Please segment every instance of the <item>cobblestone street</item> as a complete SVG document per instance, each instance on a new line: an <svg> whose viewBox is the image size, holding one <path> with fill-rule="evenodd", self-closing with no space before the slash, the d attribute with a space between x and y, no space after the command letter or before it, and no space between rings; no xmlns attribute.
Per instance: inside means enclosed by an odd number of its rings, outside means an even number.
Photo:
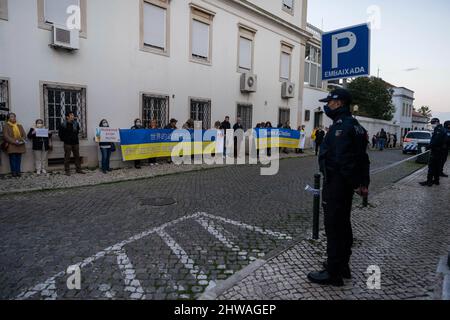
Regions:
<svg viewBox="0 0 450 320"><path fill-rule="evenodd" d="M307 157L281 160L279 175L269 177L260 176L258 166L233 166L203 171L188 172L133 181L79 188L6 195L0 196L0 244L1 252L0 299L194 299L255 261L309 237L311 225L312 196L304 191L306 184L312 185L313 175L318 169L316 157ZM379 174L374 179L372 192L376 194L375 203L392 184L421 167L416 164L408 162L389 173ZM425 210L414 219L408 218L415 210L408 210L399 218L393 218L391 222L395 227L409 221L404 230L411 232L420 226L431 232L437 232L436 226L443 228L448 218L443 215L424 226L417 223L420 217L425 218ZM406 158L400 151L371 152L372 168L376 169ZM412 240L401 238L394 228L385 241L396 244L395 248L384 248L379 252L400 254L407 246L399 243L408 243ZM68 290L66 269L77 264L81 269L81 290ZM382 206L378 206L367 214L358 213L357 229L370 235L370 230L363 226L380 227L367 220L377 217ZM309 271L311 265L301 268L294 258L313 253L303 252L300 242L297 253L279 256L290 261L291 267L287 272L299 272L299 282L303 273ZM416 253L430 254L420 258L428 261L440 248L436 243L424 238L418 244ZM173 205L157 207L148 202L153 198L173 198ZM359 233L357 245L362 246L375 244ZM416 287L429 282L423 276L414 282ZM249 293L248 298L277 298L277 295L255 296ZM421 261L412 256L410 262L421 266ZM418 211L422 198L418 197L410 200L416 202ZM397 198L385 201L385 205L393 205ZM291 292L285 298L303 297ZM240 297L230 291L224 297ZM317 263L309 255L308 263ZM242 283L245 288L251 281ZM374 255L374 263L379 263ZM398 281L395 277L388 281ZM429 247L435 251L424 250Z"/></svg>
<svg viewBox="0 0 450 320"><path fill-rule="evenodd" d="M450 196L450 181L446 178L440 186L432 189L419 186L418 182L426 179L426 170L407 178L400 183L377 195L373 200L370 208L356 210L353 215L355 239L351 264L353 279L347 281L343 288L313 285L307 279L307 274L312 271L322 269L321 262L325 260L326 243L325 235L321 234L321 241L303 241L270 260L243 280L219 295L218 300L240 299L249 300L343 300L375 299L380 300L409 300L440 299L439 292L442 292L442 281L437 273L440 256L446 256L450 239L448 200ZM369 289L367 283L369 276L367 272L369 266L379 266L381 273L381 289Z"/></svg>

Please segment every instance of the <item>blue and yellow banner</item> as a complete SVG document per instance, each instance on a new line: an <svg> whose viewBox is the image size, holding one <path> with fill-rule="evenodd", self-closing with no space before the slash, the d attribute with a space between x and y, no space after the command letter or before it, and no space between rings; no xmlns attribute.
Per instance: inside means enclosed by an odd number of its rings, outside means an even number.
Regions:
<svg viewBox="0 0 450 320"><path fill-rule="evenodd" d="M255 129L256 133L257 148L261 149L273 147L274 148L286 148L295 149L299 148L300 138L300 131L298 131L287 129L283 129ZM278 138L278 142L274 138Z"/></svg>
<svg viewBox="0 0 450 320"><path fill-rule="evenodd" d="M142 130L120 130L120 136L123 161L142 160L161 157L171 157L174 148L177 148L176 152L178 156L201 154L210 154L216 152L216 136L209 134L210 138L204 139L206 131L202 131L194 132L194 130L187 131L183 130L175 131L179 136L178 141L172 141L172 136L173 130L158 129L154 130L140 129ZM258 149L272 148L287 148L294 149L299 148L300 138L300 131L285 129L254 129L254 138ZM223 142L219 145L224 146ZM218 152L222 153L223 149Z"/></svg>
<svg viewBox="0 0 450 320"><path fill-rule="evenodd" d="M120 135L122 155L124 161L139 160L162 157L171 157L173 148L178 145L178 147L183 148L183 151L179 152L178 155L187 155L202 154L207 147L210 152L214 152L214 146L211 146L213 138L209 141L202 141L203 133L202 131L198 138L192 129L189 131L190 139L180 137L179 141L172 141L172 136L173 130L160 129L154 130L140 129L142 130L124 130L120 129Z"/></svg>

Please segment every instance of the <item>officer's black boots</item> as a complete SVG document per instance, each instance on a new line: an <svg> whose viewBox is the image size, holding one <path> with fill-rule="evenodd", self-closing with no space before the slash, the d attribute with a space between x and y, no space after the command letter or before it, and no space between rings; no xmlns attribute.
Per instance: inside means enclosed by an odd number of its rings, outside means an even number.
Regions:
<svg viewBox="0 0 450 320"><path fill-rule="evenodd" d="M309 274L308 275L308 279L313 283L315 283L321 285L330 285L338 287L344 286L343 278L340 276L332 276L332 275L327 272L329 271L323 270L325 271L317 272L313 272Z"/></svg>
<svg viewBox="0 0 450 320"><path fill-rule="evenodd" d="M433 179L433 176L428 176L427 181L423 182L420 182L420 184L421 186L425 186L432 187L435 183L436 180ZM439 185L439 181L437 181L437 185Z"/></svg>
<svg viewBox="0 0 450 320"><path fill-rule="evenodd" d="M446 174L442 172L440 175L440 177L448 178L449 176Z"/></svg>
<svg viewBox="0 0 450 320"><path fill-rule="evenodd" d="M342 271L342 277L345 279L350 279L352 278L351 274L351 270L348 264L346 265L345 265ZM326 261L323 262L323 268L324 266L325 270L328 270L328 262Z"/></svg>

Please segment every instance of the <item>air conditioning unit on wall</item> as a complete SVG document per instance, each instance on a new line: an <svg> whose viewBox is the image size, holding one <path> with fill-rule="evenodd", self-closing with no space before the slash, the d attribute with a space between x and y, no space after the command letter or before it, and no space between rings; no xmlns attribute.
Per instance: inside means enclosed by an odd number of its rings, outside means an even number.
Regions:
<svg viewBox="0 0 450 320"><path fill-rule="evenodd" d="M53 33L52 42L50 46L56 48L61 48L69 50L79 50L79 30L75 29L71 30L63 26L57 25L53 25Z"/></svg>
<svg viewBox="0 0 450 320"><path fill-rule="evenodd" d="M281 95L283 99L295 98L295 84L291 82L287 81L282 83L282 90Z"/></svg>
<svg viewBox="0 0 450 320"><path fill-rule="evenodd" d="M241 81L240 86L241 92L245 93L256 92L257 90L257 76L253 74L247 73L245 73L241 75Z"/></svg>

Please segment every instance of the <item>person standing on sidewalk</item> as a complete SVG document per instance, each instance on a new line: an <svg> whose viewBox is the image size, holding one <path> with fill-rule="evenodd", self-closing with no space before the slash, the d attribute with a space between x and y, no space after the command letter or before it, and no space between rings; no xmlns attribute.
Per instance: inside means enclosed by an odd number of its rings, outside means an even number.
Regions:
<svg viewBox="0 0 450 320"><path fill-rule="evenodd" d="M109 142L99 142L99 146L101 153L101 169L103 173L103 174L107 174L108 172L112 172L112 169L110 167L110 162L111 156L113 149L113 143ZM107 120L103 119L99 124L99 128L109 128L109 124Z"/></svg>
<svg viewBox="0 0 450 320"><path fill-rule="evenodd" d="M131 130L144 130L145 128L142 123L142 120L138 118L139 119L135 119L134 124L135 125L131 127ZM134 163L136 169L141 169L141 161L139 160L135 160Z"/></svg>
<svg viewBox="0 0 450 320"><path fill-rule="evenodd" d="M351 213L353 196L355 192L362 196L367 196L370 182L370 163L367 151L369 141L367 132L351 114L350 107L352 97L346 89L338 89L331 92L328 97L319 101L328 103L324 109L328 117L334 121L322 145L319 160L321 171L324 176L323 203L324 213L324 221L327 240L327 251L328 259L324 264L324 270L319 272L312 272L307 276L311 282L323 285L343 286L343 278L351 278L349 263L352 252L353 236L351 222Z"/></svg>
<svg viewBox="0 0 450 320"><path fill-rule="evenodd" d="M9 156L11 172L14 178L21 176L21 167L22 155L26 153L26 134L24 130L22 125L17 123L16 114L11 113L7 115L7 122L4 128L4 145L5 151Z"/></svg>
<svg viewBox="0 0 450 320"><path fill-rule="evenodd" d="M431 187L434 185L440 185L440 179L442 164L444 158L444 154L446 149L447 137L446 131L442 125L440 124L440 120L434 117L431 121L431 125L434 131L429 148L431 153L430 155L429 166L427 181L421 182L420 181L420 185L425 186Z"/></svg>
<svg viewBox="0 0 450 320"><path fill-rule="evenodd" d="M387 139L387 135L384 129L381 129L381 133L380 131L378 139L379 146L379 150L382 151L383 151L386 145Z"/></svg>
<svg viewBox="0 0 450 320"><path fill-rule="evenodd" d="M72 152L75 160L76 170L77 174L85 174L82 170L81 165L81 161L79 151L79 141L80 125L76 120L73 112L69 112L66 116L66 120L62 123L58 133L60 139L64 144L64 151L65 157L64 159L65 173L67 176L71 176L70 169L70 161Z"/></svg>
<svg viewBox="0 0 450 320"><path fill-rule="evenodd" d="M44 137L37 137L37 133L36 129L44 129L44 121L41 119L37 119L35 125L36 123L36 128L31 128L28 134L28 139L32 140L32 147L34 155L35 162L35 166L37 175L43 174L47 174L48 157L48 153L52 148L51 140L52 134L50 133Z"/></svg>
<svg viewBox="0 0 450 320"><path fill-rule="evenodd" d="M439 176L443 177L448 178L448 174L445 173L444 170L445 165L448 159L448 155L450 148L450 121L446 121L444 124L444 128L446 131L447 138L446 139L446 150L444 150L444 154L441 167L441 175Z"/></svg>

